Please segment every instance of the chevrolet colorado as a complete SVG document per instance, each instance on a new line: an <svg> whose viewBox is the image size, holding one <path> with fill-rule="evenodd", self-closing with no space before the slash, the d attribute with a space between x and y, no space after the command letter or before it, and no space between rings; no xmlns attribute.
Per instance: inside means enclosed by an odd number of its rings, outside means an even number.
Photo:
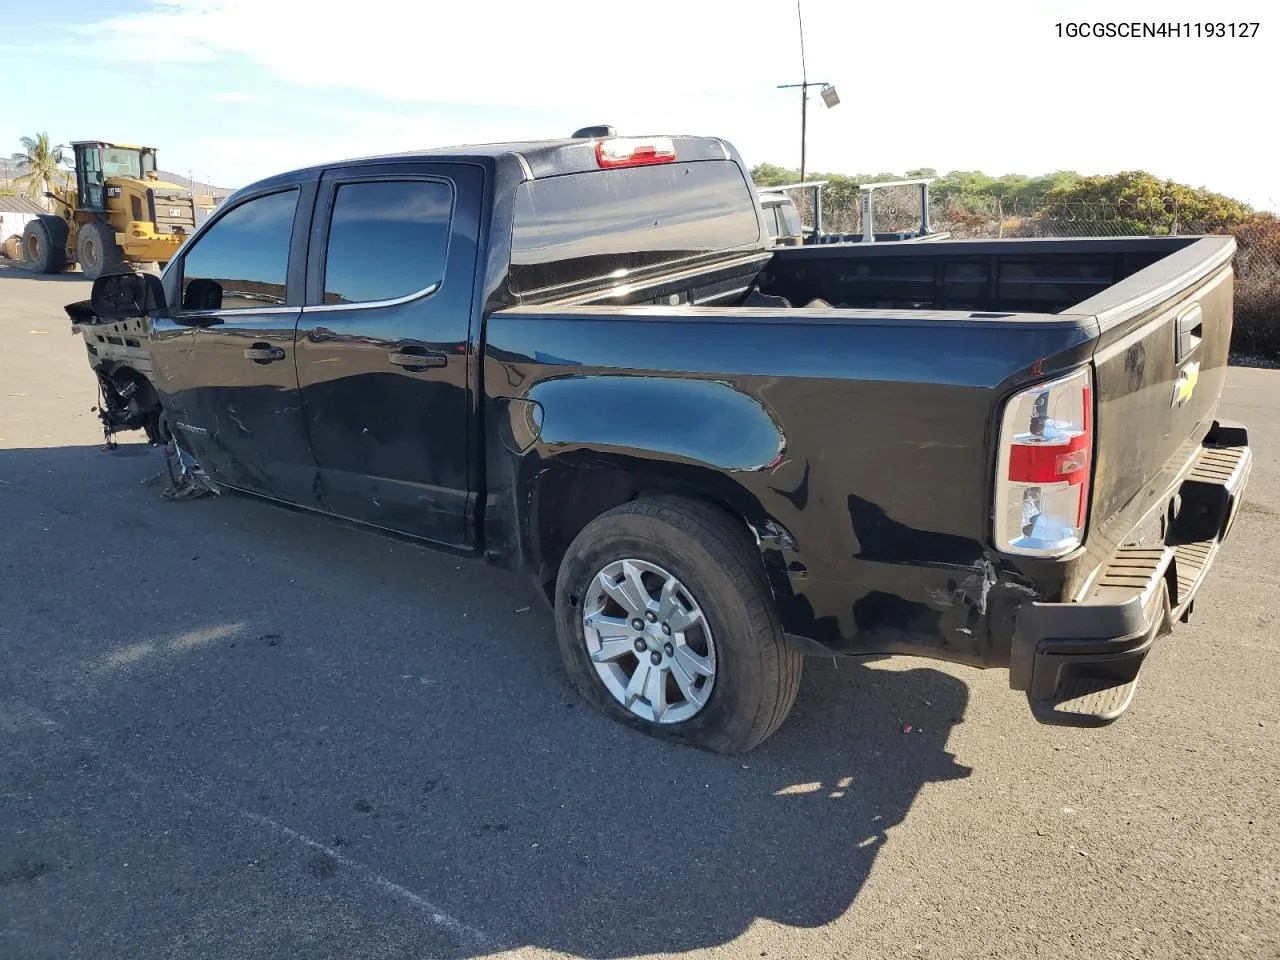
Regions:
<svg viewBox="0 0 1280 960"><path fill-rule="evenodd" d="M595 136L556 141L455 148L329 164L275 176L237 192L195 233L162 275L101 277L89 303L68 308L92 352L110 336L144 336L152 390L164 424L142 405L130 421L169 433L217 487L272 499L532 573L553 608L564 665L581 695L605 713L656 735L730 753L752 749L781 725L796 698L804 655L911 654L1006 670L1041 722L1107 724L1128 708L1143 659L1175 621L1186 618L1239 506L1252 462L1245 427L1217 419L1232 321L1233 239L1186 237L772 246L755 191L735 150L718 138Z"/></svg>

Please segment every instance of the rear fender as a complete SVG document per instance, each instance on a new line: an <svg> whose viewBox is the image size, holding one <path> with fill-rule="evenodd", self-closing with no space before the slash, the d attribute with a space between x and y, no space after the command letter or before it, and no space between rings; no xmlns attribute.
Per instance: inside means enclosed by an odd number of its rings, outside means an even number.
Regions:
<svg viewBox="0 0 1280 960"><path fill-rule="evenodd" d="M47 228L53 246L62 248L69 257L74 257L74 250L67 220L55 214L40 214L35 217Z"/></svg>
<svg viewBox="0 0 1280 960"><path fill-rule="evenodd" d="M525 515L521 523L535 567L552 578L571 539L594 517L623 502L651 493L681 494L713 502L735 515L751 532L762 550L791 535L765 509L746 483L744 475L768 470L782 459L787 441L776 419L762 403L725 382L686 378L605 374L556 378L534 385L522 403L518 446L522 448L518 484Z"/></svg>
<svg viewBox="0 0 1280 960"><path fill-rule="evenodd" d="M691 378L608 374L562 377L538 383L525 397L542 411L538 442L557 451L584 448L619 451L645 459L696 464L724 472L759 471L780 460L785 448L785 438L777 421L759 401L726 382Z"/></svg>

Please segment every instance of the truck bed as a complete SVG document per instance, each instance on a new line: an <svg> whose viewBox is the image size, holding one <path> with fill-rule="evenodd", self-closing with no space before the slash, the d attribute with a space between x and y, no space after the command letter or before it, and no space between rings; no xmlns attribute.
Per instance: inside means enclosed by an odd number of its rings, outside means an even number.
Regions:
<svg viewBox="0 0 1280 960"><path fill-rule="evenodd" d="M643 410L652 392L673 408L711 409L689 382L729 385L723 423L688 419L677 437L640 422L620 434L616 420L547 413L541 440L646 447L696 462L723 462L766 515L780 519L806 558L788 569L786 589L804 597L792 615L801 634L847 652L902 650L942 642L942 655L977 663L1007 663L1007 640L981 636L962 620L943 628L960 609L951 599L899 607L906 594L898 565L909 555L939 581L924 592L944 598L969 580L978 586L965 602L982 610L1025 599L1019 584L1032 583L1041 602L1076 599L1117 551L1150 521L1157 539L1167 531L1158 518L1176 506L1176 491L1212 429L1225 374L1231 324L1233 240L1221 236L1069 240L946 241L919 245L815 246L746 254L569 299L497 310L488 321L490 383L523 383L521 395L553 409L567 377L586 378L576 389L599 412L619 402ZM1090 368L1096 420L1087 540L1072 556L1060 559L1010 558L990 546L997 417L1012 393L1082 366ZM758 402L757 436L734 426L730 406ZM851 525L835 525L815 504L848 504ZM863 599L850 606L837 600L852 584Z"/></svg>
<svg viewBox="0 0 1280 960"><path fill-rule="evenodd" d="M1068 310L1196 241L1194 237L1067 240L973 241L942 241L905 249L893 246L825 247L778 250L760 279L761 292L784 297L798 307L817 297L839 307L1056 314Z"/></svg>
<svg viewBox="0 0 1280 960"><path fill-rule="evenodd" d="M915 245L824 245L778 248L765 258L750 256L665 275L649 283L601 291L553 302L569 304L744 306L803 308L817 299L837 309L872 309L1061 314L1196 242L1197 237L1126 237L1110 239L1028 240L947 240ZM786 304L759 300L759 296L785 298Z"/></svg>

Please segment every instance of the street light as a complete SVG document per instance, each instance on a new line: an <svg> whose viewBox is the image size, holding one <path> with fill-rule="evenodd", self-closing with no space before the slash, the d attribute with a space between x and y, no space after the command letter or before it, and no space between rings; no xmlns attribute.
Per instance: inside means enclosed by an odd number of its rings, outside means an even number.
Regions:
<svg viewBox="0 0 1280 960"><path fill-rule="evenodd" d="M807 115L808 89L812 87L820 87L820 96L826 108L832 108L839 104L840 100L835 87L827 82L808 82L804 50L803 24L800 0L797 0L797 16L799 25L800 47L802 70L802 82L798 84L789 84L779 85L777 89L801 89L801 148L800 181L804 182L806 169Z"/></svg>

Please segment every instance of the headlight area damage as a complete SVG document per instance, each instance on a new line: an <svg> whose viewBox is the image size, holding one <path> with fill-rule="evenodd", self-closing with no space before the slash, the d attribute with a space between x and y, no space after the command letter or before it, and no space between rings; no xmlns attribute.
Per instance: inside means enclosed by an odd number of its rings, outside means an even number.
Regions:
<svg viewBox="0 0 1280 960"><path fill-rule="evenodd" d="M152 324L148 318L104 322L94 311L90 300L67 304L65 309L72 322L72 333L83 337L89 363L98 381L99 401L94 409L103 425L105 450L114 450L117 446L115 435L122 431L142 430L150 445L163 448L166 469L146 482L150 483L167 478L168 484L163 495L171 499L188 499L219 492L196 462L180 451L170 431L153 382L148 344Z"/></svg>

